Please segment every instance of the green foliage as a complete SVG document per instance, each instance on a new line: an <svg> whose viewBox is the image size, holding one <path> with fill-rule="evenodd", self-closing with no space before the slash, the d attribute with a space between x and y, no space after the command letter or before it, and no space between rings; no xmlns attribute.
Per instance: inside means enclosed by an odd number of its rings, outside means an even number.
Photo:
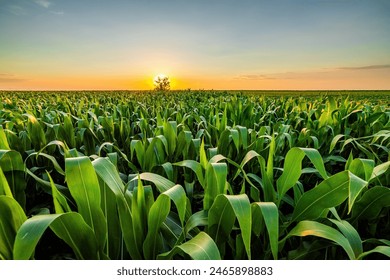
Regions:
<svg viewBox="0 0 390 280"><path fill-rule="evenodd" d="M0 259L203 259L367 259L390 258L390 113L388 92L374 92L365 97L364 92L320 94L313 92L270 92L153 91L142 92L1 92L0 121ZM47 245L56 249L54 253L45 249Z"/></svg>

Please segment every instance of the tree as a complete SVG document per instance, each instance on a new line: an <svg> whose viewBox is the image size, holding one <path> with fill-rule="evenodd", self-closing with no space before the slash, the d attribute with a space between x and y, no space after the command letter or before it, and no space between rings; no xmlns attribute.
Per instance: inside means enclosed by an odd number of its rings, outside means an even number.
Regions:
<svg viewBox="0 0 390 280"><path fill-rule="evenodd" d="M155 90L160 91L166 91L170 90L170 84L169 77L163 75L159 75L154 78L154 82Z"/></svg>

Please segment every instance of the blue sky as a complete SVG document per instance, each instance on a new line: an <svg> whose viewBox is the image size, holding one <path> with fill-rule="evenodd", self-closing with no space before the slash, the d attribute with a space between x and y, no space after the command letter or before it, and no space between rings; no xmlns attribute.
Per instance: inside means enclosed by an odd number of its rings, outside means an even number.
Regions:
<svg viewBox="0 0 390 280"><path fill-rule="evenodd" d="M55 0L0 0L0 89L60 89L64 88L85 89L92 88L111 89L148 89L154 75L164 73L172 77L173 88L277 89L390 89L390 0L342 0L252 1L248 0L234 1L201 0L195 1L168 0L164 1L94 0L63 1Z"/></svg>

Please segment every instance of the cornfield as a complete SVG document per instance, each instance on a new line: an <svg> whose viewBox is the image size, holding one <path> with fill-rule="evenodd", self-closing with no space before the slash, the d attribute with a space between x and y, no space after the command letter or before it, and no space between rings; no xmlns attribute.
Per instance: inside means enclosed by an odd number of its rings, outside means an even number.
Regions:
<svg viewBox="0 0 390 280"><path fill-rule="evenodd" d="M240 259L390 259L390 92L330 93L282 93L199 91L155 92L1 92L0 115L0 259Z"/></svg>

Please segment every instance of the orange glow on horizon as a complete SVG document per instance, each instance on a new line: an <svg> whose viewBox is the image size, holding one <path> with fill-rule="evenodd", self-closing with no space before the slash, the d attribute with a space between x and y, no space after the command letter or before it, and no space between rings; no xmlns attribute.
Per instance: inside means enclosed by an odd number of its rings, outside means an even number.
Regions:
<svg viewBox="0 0 390 280"><path fill-rule="evenodd" d="M171 90L196 89L233 90L355 90L382 90L386 90L390 89L389 75L390 70L386 69L381 71L332 71L300 73L288 73L261 75L232 76L190 75L182 76L171 72L166 74L170 79ZM16 79L8 81L2 81L0 78L0 90L150 90L154 89L153 79L159 72L146 75L115 75L77 76L55 76L35 75L27 76L23 79Z"/></svg>

